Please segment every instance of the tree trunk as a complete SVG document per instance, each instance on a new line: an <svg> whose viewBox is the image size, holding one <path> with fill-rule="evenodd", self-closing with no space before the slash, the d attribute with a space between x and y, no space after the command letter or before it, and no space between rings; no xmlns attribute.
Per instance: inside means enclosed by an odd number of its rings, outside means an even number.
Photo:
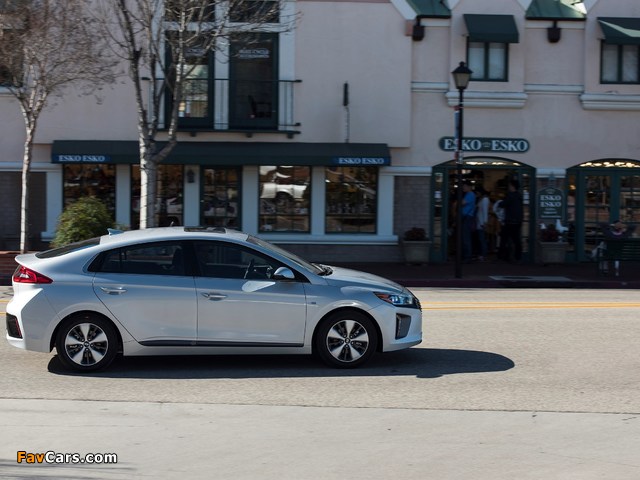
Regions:
<svg viewBox="0 0 640 480"><path fill-rule="evenodd" d="M21 217L20 240L20 251L24 253L28 251L29 247L28 243L29 237L28 204L29 190L30 168L31 166L35 125L28 125L26 129L26 138L24 146L22 174L21 181Z"/></svg>
<svg viewBox="0 0 640 480"><path fill-rule="evenodd" d="M156 217L157 179L157 166L153 156L153 152L146 142L140 141L140 148L141 153L140 174L141 187L140 192L140 229L151 228L156 226Z"/></svg>

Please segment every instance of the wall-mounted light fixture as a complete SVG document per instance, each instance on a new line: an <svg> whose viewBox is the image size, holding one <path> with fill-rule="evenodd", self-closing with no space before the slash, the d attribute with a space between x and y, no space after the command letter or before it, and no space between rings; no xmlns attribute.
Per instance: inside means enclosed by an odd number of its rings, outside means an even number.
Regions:
<svg viewBox="0 0 640 480"><path fill-rule="evenodd" d="M187 183L193 184L194 182L195 184L195 172L190 168L186 171Z"/></svg>
<svg viewBox="0 0 640 480"><path fill-rule="evenodd" d="M426 27L421 24L421 16L416 16L415 21L415 22L412 28L412 32L411 36L413 41L421 41L424 39L425 33L425 28Z"/></svg>
<svg viewBox="0 0 640 480"><path fill-rule="evenodd" d="M554 20L552 26L547 28L547 33L548 41L551 43L558 43L561 37L561 29L558 25L558 24L557 20Z"/></svg>

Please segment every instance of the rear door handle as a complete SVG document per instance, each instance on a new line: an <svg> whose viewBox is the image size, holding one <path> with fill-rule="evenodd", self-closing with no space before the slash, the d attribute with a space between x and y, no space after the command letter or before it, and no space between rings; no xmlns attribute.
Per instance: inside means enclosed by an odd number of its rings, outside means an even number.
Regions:
<svg viewBox="0 0 640 480"><path fill-rule="evenodd" d="M125 288L121 287L110 288L108 287L100 287L101 290L106 293L110 295L119 295L123 293L126 293L127 290Z"/></svg>
<svg viewBox="0 0 640 480"><path fill-rule="evenodd" d="M211 292L204 292L203 291L202 296L212 301L219 301L224 299L227 298L227 295Z"/></svg>

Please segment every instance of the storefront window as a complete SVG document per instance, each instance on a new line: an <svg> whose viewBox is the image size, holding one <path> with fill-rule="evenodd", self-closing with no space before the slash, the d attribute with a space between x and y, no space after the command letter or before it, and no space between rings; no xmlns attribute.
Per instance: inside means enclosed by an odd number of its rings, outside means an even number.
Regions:
<svg viewBox="0 0 640 480"><path fill-rule="evenodd" d="M183 225L183 171L184 169L182 165L159 165L157 173L157 193L155 205L155 217L156 225L160 226ZM132 228L139 228L140 222L140 166L134 165L131 173L132 199L132 208L131 223Z"/></svg>
<svg viewBox="0 0 640 480"><path fill-rule="evenodd" d="M218 226L239 229L240 225L239 217L240 207L239 187L240 185L240 169L236 168L205 168L203 171L203 193L201 199L201 221L202 225L211 226Z"/></svg>
<svg viewBox="0 0 640 480"><path fill-rule="evenodd" d="M326 180L326 233L376 233L377 193L377 179L378 169L374 167L328 167L325 172Z"/></svg>
<svg viewBox="0 0 640 480"><path fill-rule="evenodd" d="M115 212L115 166L107 164L66 164L63 168L64 187L63 192L64 208L81 197L88 196L92 196L97 198L102 201L113 215Z"/></svg>
<svg viewBox="0 0 640 480"><path fill-rule="evenodd" d="M310 212L311 168L304 166L260 166L260 183L259 232L310 232Z"/></svg>

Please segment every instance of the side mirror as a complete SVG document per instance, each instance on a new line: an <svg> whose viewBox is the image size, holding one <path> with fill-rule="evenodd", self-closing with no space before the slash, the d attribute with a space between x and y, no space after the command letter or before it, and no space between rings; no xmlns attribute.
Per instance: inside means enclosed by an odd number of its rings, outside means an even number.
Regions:
<svg viewBox="0 0 640 480"><path fill-rule="evenodd" d="M273 281L274 280L287 281L293 281L295 280L295 276L292 270L286 267L279 267L274 273L272 276Z"/></svg>

